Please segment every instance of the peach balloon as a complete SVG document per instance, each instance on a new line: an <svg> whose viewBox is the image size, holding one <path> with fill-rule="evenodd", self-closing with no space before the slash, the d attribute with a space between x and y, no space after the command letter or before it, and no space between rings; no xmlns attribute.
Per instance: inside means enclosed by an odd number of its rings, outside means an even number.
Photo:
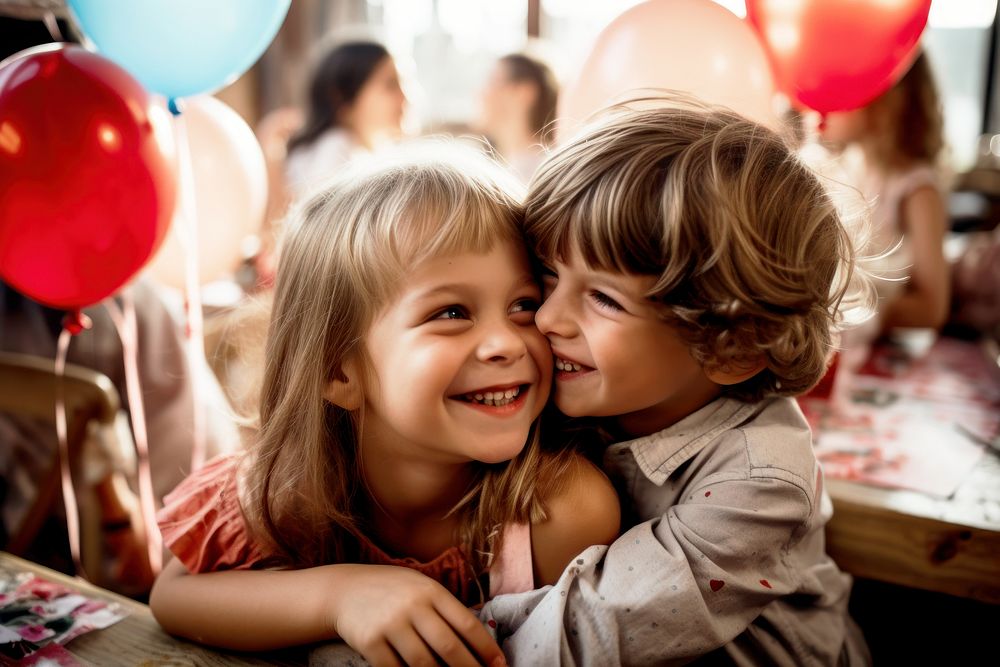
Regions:
<svg viewBox="0 0 1000 667"><path fill-rule="evenodd" d="M263 153L252 130L234 110L214 97L198 96L185 99L182 117L186 128L194 186L199 274L198 281L203 284L225 277L238 267L243 257L244 240L260 231L267 201L267 173ZM184 227L183 206L179 206L176 220L161 249L150 266L150 274L158 282L184 290L186 279L186 255L180 236Z"/></svg>
<svg viewBox="0 0 1000 667"><path fill-rule="evenodd" d="M757 121L774 126L777 122L773 109L775 85L764 49L752 27L728 10L708 0L650 0L623 12L601 32L576 81L565 90L560 100L558 133L563 140L594 112L612 102L623 100L639 89L660 88L684 91L711 103L725 105Z"/></svg>

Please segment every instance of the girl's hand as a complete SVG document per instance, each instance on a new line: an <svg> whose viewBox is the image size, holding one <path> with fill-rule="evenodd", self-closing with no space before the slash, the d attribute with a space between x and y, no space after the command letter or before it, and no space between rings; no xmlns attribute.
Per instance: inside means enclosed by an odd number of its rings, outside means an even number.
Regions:
<svg viewBox="0 0 1000 667"><path fill-rule="evenodd" d="M375 667L406 665L439 665L439 659L448 665L464 666L487 665L499 667L507 664L502 651L474 614L437 582L411 569L393 566L355 565L338 565L337 594L331 621L337 634Z"/></svg>

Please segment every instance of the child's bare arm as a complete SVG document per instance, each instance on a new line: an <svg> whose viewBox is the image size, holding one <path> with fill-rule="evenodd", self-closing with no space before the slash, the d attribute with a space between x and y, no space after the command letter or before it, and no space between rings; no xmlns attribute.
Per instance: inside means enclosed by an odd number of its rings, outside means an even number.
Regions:
<svg viewBox="0 0 1000 667"><path fill-rule="evenodd" d="M228 571L190 575L181 563L172 560L157 579L149 602L156 619L168 632L211 645L246 651L265 650L341 638L375 665L399 664L397 653L407 663L436 664L432 650L450 665L490 665L503 654L475 616L437 582L415 571L399 567L343 564L288 571Z"/></svg>
<svg viewBox="0 0 1000 667"><path fill-rule="evenodd" d="M618 496L605 474L584 458L575 459L565 477L552 495L545 500L548 517L544 522L532 526L532 552L536 585L540 586L556 582L572 559L589 546L610 544L618 535L620 527L620 508Z"/></svg>
<svg viewBox="0 0 1000 667"><path fill-rule="evenodd" d="M917 190L905 198L900 206L905 233L911 246L913 263L907 288L902 295L888 304L883 314L883 328L888 329L894 327L929 327L938 328L943 325L948 315L950 294L949 268L942 249L947 226L947 216L940 193L934 187L925 187Z"/></svg>

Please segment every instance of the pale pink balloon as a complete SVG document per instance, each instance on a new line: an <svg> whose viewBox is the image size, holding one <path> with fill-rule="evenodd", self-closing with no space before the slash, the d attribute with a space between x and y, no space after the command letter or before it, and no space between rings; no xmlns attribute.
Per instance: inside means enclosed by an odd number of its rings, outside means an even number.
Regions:
<svg viewBox="0 0 1000 667"><path fill-rule="evenodd" d="M190 153L193 176L198 248L199 283L204 284L230 275L241 264L245 239L259 233L264 216L268 190L264 155L254 133L238 113L224 103L211 96L198 96L184 99L183 114ZM177 216L164 244L150 266L150 272L155 281L184 290L186 278L186 255L180 236L185 226L183 205L178 207Z"/></svg>
<svg viewBox="0 0 1000 667"><path fill-rule="evenodd" d="M560 139L565 139L594 112L612 102L620 101L638 89L663 88L688 92L708 102L727 106L750 118L772 126L777 124L773 106L775 86L769 64L760 41L750 26L727 9L708 0L649 0L626 11L609 24L599 35L575 82L564 91L560 101L558 131Z"/></svg>

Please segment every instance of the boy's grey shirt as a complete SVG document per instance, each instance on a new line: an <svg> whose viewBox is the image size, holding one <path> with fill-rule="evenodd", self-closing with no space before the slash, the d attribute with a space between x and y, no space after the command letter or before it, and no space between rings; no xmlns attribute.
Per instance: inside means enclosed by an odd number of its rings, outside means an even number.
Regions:
<svg viewBox="0 0 1000 667"><path fill-rule="evenodd" d="M623 526L633 526L609 547L594 546L579 555L555 585L524 594L501 596L486 604L480 618L494 622L508 657L514 665L653 665L688 662L699 656L712 663L810 665L868 662L867 648L846 610L852 580L825 554L823 527L831 513L807 422L793 399L775 398L751 404L721 397L672 426L653 435L611 445L604 453L604 468L618 488L623 504Z"/></svg>

